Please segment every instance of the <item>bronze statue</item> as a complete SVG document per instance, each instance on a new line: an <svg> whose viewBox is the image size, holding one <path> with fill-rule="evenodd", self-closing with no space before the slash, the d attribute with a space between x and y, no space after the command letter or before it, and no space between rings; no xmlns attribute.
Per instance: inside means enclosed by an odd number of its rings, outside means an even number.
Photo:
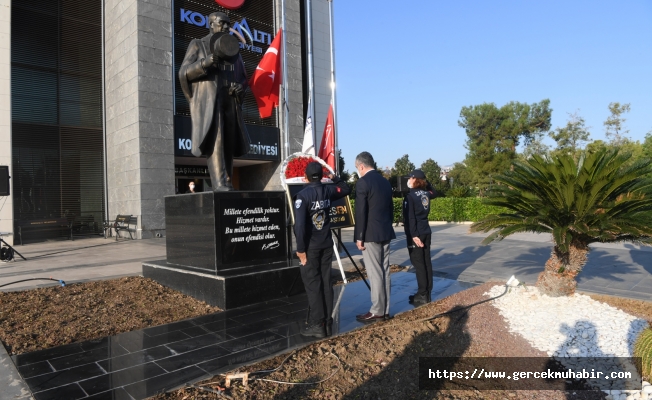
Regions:
<svg viewBox="0 0 652 400"><path fill-rule="evenodd" d="M201 39L193 39L189 45L179 71L179 77L182 89L189 103L192 123L192 154L197 157L206 156L208 169L211 177L213 191L224 191L233 190L231 179L233 170L233 158L249 153L250 140L242 114L242 103L248 84L243 60L239 53L239 40L229 34L230 20L226 13L216 12L209 15L210 33Z"/></svg>

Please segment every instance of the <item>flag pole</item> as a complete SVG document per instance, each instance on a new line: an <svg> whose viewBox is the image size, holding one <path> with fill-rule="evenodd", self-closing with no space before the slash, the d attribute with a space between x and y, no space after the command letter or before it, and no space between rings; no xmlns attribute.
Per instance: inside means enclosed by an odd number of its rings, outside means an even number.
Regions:
<svg viewBox="0 0 652 400"><path fill-rule="evenodd" d="M314 65L313 54L312 31L312 13L311 0L306 0L305 4L306 6L307 35L308 59L308 75L309 97L312 101L308 104L312 109L310 114L314 120L316 114L315 111L314 82ZM317 148L315 131L314 127L312 131L313 141L313 145L315 149ZM316 149L314 154L317 154Z"/></svg>
<svg viewBox="0 0 652 400"><path fill-rule="evenodd" d="M333 109L333 131L335 159L335 172L340 174L339 157L338 136L339 132L337 128L337 106L336 108L335 64L334 37L334 28L333 5L333 0L328 0L329 6L330 47L331 59L331 86L332 96L331 100Z"/></svg>
<svg viewBox="0 0 652 400"><path fill-rule="evenodd" d="M282 70L283 88L283 123L284 133L283 137L285 150L284 157L288 157L290 155L289 132L289 117L288 94L287 65L287 41L286 18L285 0L281 0L282 34L283 43L282 41L283 54L282 59L283 66Z"/></svg>

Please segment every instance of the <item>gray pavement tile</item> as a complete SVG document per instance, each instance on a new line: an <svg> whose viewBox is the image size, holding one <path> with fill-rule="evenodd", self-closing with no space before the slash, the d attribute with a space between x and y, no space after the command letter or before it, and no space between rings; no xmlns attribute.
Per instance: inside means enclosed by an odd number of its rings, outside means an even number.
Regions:
<svg viewBox="0 0 652 400"><path fill-rule="evenodd" d="M628 290L634 292L640 293L644 295L648 295L646 297L650 298L649 297L649 294L652 293L652 287L648 286L649 287L642 287L637 285Z"/></svg>
<svg viewBox="0 0 652 400"><path fill-rule="evenodd" d="M652 291L652 277L648 277L646 278L641 280L636 284L635 288L646 288Z"/></svg>
<svg viewBox="0 0 652 400"><path fill-rule="evenodd" d="M577 277L578 285L582 285L585 287L592 287L601 288L601 290L605 290L613 282L607 279L592 277L581 277Z"/></svg>
<svg viewBox="0 0 652 400"><path fill-rule="evenodd" d="M644 293L633 290L619 290L613 288L609 289L598 287L586 287L582 285L578 285L578 292L594 293L626 298L648 301L650 301L650 292Z"/></svg>
<svg viewBox="0 0 652 400"><path fill-rule="evenodd" d="M617 281L612 282L606 287L622 290L630 290L634 288L640 280L636 279L623 279L625 280L619 282ZM626 277L629 278L631 277Z"/></svg>

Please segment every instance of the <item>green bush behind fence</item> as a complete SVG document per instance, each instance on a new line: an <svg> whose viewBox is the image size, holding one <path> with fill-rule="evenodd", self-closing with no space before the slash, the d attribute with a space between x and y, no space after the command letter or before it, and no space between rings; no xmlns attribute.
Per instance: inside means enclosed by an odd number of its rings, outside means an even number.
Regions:
<svg viewBox="0 0 652 400"><path fill-rule="evenodd" d="M452 197L444 197L440 198L436 198L431 201L431 209L429 215L429 221L436 221L458 222L469 221L476 222L488 215L500 213L504 210L501 207L489 206L483 203L481 198L477 197L456 198ZM393 207L394 222L402 222L402 199L395 198L393 201L394 209ZM351 200L353 212L355 212L355 200Z"/></svg>

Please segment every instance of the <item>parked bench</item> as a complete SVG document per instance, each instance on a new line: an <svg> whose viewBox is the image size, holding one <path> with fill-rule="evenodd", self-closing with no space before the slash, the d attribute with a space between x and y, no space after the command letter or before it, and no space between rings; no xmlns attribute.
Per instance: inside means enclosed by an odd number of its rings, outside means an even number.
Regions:
<svg viewBox="0 0 652 400"><path fill-rule="evenodd" d="M19 220L15 222L18 229L18 233L21 245L23 245L23 240L22 235L24 230L28 232L35 231L48 231L57 230L66 232L66 236L73 240L72 229L72 223L65 218L54 218L50 219L30 220Z"/></svg>
<svg viewBox="0 0 652 400"><path fill-rule="evenodd" d="M100 233L98 229L98 225L95 221L94 215L74 216L73 214L72 224L73 236L83 236L96 235Z"/></svg>
<svg viewBox="0 0 652 400"><path fill-rule="evenodd" d="M136 233L137 225L137 217L130 215L118 215L113 223L113 228L116 233L116 242L120 236L119 232L123 231L127 231L131 239L133 239L132 232Z"/></svg>

